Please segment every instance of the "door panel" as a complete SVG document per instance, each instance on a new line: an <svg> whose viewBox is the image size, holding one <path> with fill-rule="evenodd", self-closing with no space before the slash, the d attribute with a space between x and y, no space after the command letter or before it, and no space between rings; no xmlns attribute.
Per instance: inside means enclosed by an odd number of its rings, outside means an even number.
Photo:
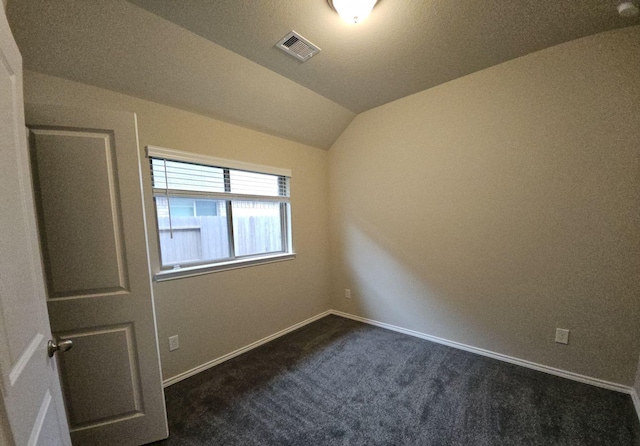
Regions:
<svg viewBox="0 0 640 446"><path fill-rule="evenodd" d="M65 441L69 441L69 433L65 425L65 430L63 433L59 420L65 418L65 414L60 412L58 407L54 403L54 397L48 389L45 395L37 415L36 422L30 436L28 445L49 446L67 444L62 442L61 439L66 438Z"/></svg>
<svg viewBox="0 0 640 446"><path fill-rule="evenodd" d="M2 124L2 134L12 139L3 145L3 158L0 164L0 175L4 178L12 179L15 184L4 185L0 197L0 223L2 228L10 229L11 236L0 238L0 251L15 254L16 258L9 258L3 265L2 274L7 278L15 278L15 280L3 280L1 286L5 334L8 341L8 362L12 367L12 384L21 371L20 366L26 364L35 350L28 345L37 348L38 343L32 343L37 336L41 342L45 338L39 329L40 317L32 318L29 314L37 304L37 285L34 281L31 256L22 255L25 241L31 243L29 229L32 224L29 220L29 210L24 196L29 192L29 178L25 173L23 164L24 158L24 145L18 141L19 136L15 134L14 122L16 118L15 114L20 107L16 102L16 75L10 69L6 60L0 60L0 91L11 93L5 97L11 100L7 107L2 107L0 119Z"/></svg>
<svg viewBox="0 0 640 446"><path fill-rule="evenodd" d="M142 444L164 438L168 435L159 363L143 208L136 121L133 113L101 110L79 109L27 104L26 112L30 141L41 236L48 287L48 306L52 330L58 338L73 340L74 347L60 356L60 368L73 444L108 445Z"/></svg>
<svg viewBox="0 0 640 446"><path fill-rule="evenodd" d="M60 362L71 429L88 426L108 420L122 419L142 414L142 403L139 372L134 350L135 342L133 335L133 325L129 325L79 332L72 334L66 333L62 336L73 341L75 354L65 354ZM113 391L112 385L114 381L120 383L118 392ZM90 387L91 393L85 392Z"/></svg>
<svg viewBox="0 0 640 446"><path fill-rule="evenodd" d="M41 207L44 225L43 236L50 298L125 290L127 287L127 272L123 249L121 216L113 137L111 133L61 131L50 129L32 129L32 145L35 151L35 162L33 167L38 181Z"/></svg>
<svg viewBox="0 0 640 446"><path fill-rule="evenodd" d="M24 123L22 91L22 63L20 55L11 35L3 8L0 8L0 102L0 217L0 329L0 392L2 399L0 410L1 444L32 445L71 445L63 405L55 359L48 357L46 346L51 334L47 317L44 282L38 244Z"/></svg>

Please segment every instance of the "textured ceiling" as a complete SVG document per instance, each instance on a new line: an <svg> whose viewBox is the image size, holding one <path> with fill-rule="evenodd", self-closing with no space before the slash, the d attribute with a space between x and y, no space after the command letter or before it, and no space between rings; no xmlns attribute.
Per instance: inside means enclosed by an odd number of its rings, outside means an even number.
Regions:
<svg viewBox="0 0 640 446"><path fill-rule="evenodd" d="M371 15L358 25L347 24L322 0L9 0L8 17L27 69L125 93L187 110L327 150L359 112L546 47L591 34L640 23L639 17L621 18L616 11L617 0L379 0ZM296 30L323 50L304 64L273 47L289 30Z"/></svg>
<svg viewBox="0 0 640 446"><path fill-rule="evenodd" d="M638 18L621 18L616 11L617 0L381 0L367 19L356 25L344 23L324 0L266 0L252 1L230 0L128 0L154 13L282 75L357 113L505 61L560 43L603 31L639 23ZM293 29L323 49L319 54L305 63L301 63L273 47L283 35Z"/></svg>
<svg viewBox="0 0 640 446"><path fill-rule="evenodd" d="M8 19L27 69L108 89L183 109L323 149L328 149L356 115L352 112L313 91L243 57L123 0L10 0L8 8Z"/></svg>

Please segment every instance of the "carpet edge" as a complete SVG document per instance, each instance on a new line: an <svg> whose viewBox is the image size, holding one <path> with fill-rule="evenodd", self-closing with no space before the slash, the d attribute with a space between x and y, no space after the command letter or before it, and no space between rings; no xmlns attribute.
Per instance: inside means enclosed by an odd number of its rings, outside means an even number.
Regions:
<svg viewBox="0 0 640 446"><path fill-rule="evenodd" d="M640 419L640 401L637 394L632 387L556 368L499 353L468 345L397 326L336 310L329 310L330 314L354 320L401 333L458 349L488 357L505 362L583 383L606 389L628 394L632 397L636 410Z"/></svg>
<svg viewBox="0 0 640 446"><path fill-rule="evenodd" d="M367 318L336 310L330 309L309 318L224 355L169 378L163 381L163 387L167 387L197 374L251 350L322 318L329 315L335 315L426 340L483 356L568 379L590 385L627 394L631 396L637 414L640 421L640 398L633 387L628 386L552 367L484 349L430 335L420 332Z"/></svg>
<svg viewBox="0 0 640 446"><path fill-rule="evenodd" d="M163 388L170 386L224 362L267 343L313 322L331 314L331 310L327 310L314 316L275 333L258 340L245 346L193 368L169 378L163 381Z"/></svg>

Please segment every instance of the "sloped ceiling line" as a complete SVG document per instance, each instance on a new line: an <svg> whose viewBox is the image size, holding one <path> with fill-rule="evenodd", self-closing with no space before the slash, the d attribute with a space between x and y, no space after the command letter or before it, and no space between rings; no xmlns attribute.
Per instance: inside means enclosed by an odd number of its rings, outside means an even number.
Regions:
<svg viewBox="0 0 640 446"><path fill-rule="evenodd" d="M640 23L639 17L624 18L617 15L616 0L559 1L555 0L488 0L480 3L475 0L381 0L367 19L356 25L344 23L324 0L269 0L253 1L221 0L113 0L108 2L25 0L8 2L8 18L28 69L124 93L194 112L327 150L358 113L500 63L545 48L588 35ZM321 52L303 64L273 46L292 28L323 48Z"/></svg>

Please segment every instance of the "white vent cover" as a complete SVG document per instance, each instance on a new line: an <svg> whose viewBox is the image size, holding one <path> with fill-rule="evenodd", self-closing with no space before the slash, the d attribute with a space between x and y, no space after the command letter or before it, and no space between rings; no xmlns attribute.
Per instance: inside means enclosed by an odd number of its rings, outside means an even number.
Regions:
<svg viewBox="0 0 640 446"><path fill-rule="evenodd" d="M294 31L291 31L280 40L276 45L277 47L301 61L304 62L320 51L320 48L310 42Z"/></svg>

